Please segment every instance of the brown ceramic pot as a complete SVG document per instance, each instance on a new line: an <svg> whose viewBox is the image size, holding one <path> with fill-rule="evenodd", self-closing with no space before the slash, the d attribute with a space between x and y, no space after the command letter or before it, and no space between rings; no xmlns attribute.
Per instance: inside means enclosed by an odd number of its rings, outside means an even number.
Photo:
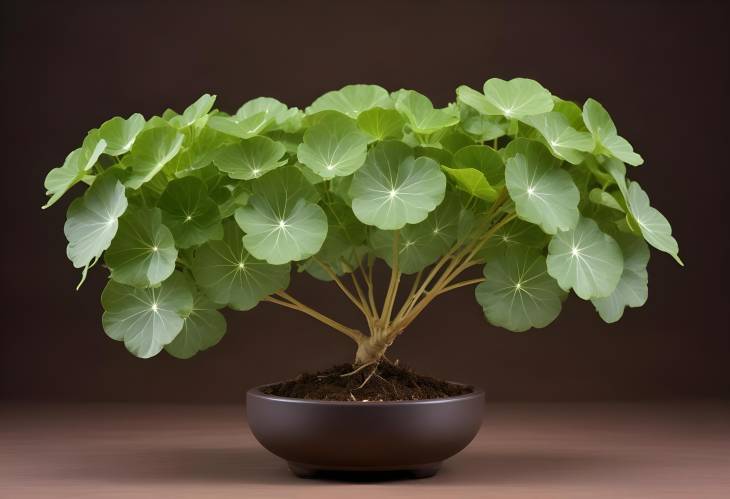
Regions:
<svg viewBox="0 0 730 499"><path fill-rule="evenodd" d="M427 477L435 474L444 460L456 454L468 445L476 435L481 425L484 405L484 391L476 388L469 394L447 398L413 401L373 402L344 402L311 400L281 397L264 394L258 387L247 392L247 416L252 433L265 448L288 462L290 468L297 476L308 477L317 475L370 476L393 474L397 476Z"/></svg>

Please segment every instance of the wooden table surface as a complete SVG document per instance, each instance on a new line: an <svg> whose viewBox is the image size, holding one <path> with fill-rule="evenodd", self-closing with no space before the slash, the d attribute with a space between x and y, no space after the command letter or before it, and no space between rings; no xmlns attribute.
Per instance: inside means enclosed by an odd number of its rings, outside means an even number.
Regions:
<svg viewBox="0 0 730 499"><path fill-rule="evenodd" d="M243 406L209 406L102 404L50 405L2 403L0 411L0 497L11 499L31 497L58 498L192 498L255 497L312 498L408 497L431 498L635 498L676 497L696 499L730 497L730 403L724 402L635 404L623 403L488 404L483 428L475 441L462 453L446 462L440 473L431 479L373 483L343 483L334 481L297 479L290 474L285 463L259 446L247 429Z"/></svg>

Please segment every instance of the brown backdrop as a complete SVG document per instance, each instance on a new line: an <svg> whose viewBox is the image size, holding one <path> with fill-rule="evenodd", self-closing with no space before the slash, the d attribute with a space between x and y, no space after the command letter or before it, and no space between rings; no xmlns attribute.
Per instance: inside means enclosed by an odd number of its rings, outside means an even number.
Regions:
<svg viewBox="0 0 730 499"><path fill-rule="evenodd" d="M206 91L218 94L221 108L231 110L252 97L269 95L301 107L322 93L352 82L378 83L390 89L409 87L425 93L441 106L454 98L455 86L465 83L478 88L487 77L531 76L562 97L582 100L591 95L607 105L619 127L645 157L646 165L631 172L673 223L687 268L681 269L666 255L654 253L650 267L650 300L643 309L628 311L619 325L604 325L588 303L571 298L558 321L546 329L517 334L487 326L469 288L439 299L394 346L393 354L424 372L483 385L492 399L623 399L727 396L729 379L727 187L728 57L727 11L718 4L606 2L591 5L551 2L368 2L191 2L19 2L5 5L2 17L3 156L2 337L0 344L0 396L13 399L216 401L241 399L244 388L352 358L349 342L302 315L266 304L248 313L229 313L229 332L218 346L186 362L161 355L149 361L134 358L101 331L99 297L105 277L103 268L96 268L84 288L73 291L79 274L66 259L62 227L68 200L42 213L44 174L78 144L86 131L113 115L154 114L169 106L179 110ZM334 288L297 275L292 291L345 320L357 318Z"/></svg>

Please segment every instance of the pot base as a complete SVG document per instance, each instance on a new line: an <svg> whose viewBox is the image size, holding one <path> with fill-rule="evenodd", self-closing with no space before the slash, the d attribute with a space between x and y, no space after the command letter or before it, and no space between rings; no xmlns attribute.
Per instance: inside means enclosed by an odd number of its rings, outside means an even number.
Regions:
<svg viewBox="0 0 730 499"><path fill-rule="evenodd" d="M330 467L326 468L288 461L289 468L294 475L301 478L317 478L347 481L363 482L429 478L435 475L439 470L442 463L440 462L414 466L378 468L364 467Z"/></svg>

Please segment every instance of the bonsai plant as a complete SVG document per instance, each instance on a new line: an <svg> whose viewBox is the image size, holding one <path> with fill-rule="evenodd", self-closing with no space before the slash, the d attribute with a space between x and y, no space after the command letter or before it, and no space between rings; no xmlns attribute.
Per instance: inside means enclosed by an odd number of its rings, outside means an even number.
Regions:
<svg viewBox="0 0 730 499"><path fill-rule="evenodd" d="M489 323L515 332L544 327L556 319L569 290L592 303L604 321L617 322L626 308L642 306L647 298L648 244L680 261L669 223L652 205L639 183L627 179L625 163L638 167L644 161L618 132L604 106L589 98L582 107L556 97L535 81L519 78L508 81L494 78L484 84L483 93L465 86L458 87L456 102L437 109L426 96L411 90L388 91L376 85L352 85L324 94L303 111L267 97L250 100L231 115L213 108L216 96L204 95L180 114L170 110L146 120L143 116L115 117L88 132L82 144L46 176L47 208L78 183L88 188L70 204L64 231L68 240L67 255L83 278L103 256L110 278L102 294L104 331L138 357L151 357L163 350L184 359L217 343L227 330L221 307L246 311L265 301L311 316L353 341L356 365L374 364L435 298L463 286L476 285L475 296ZM366 329L344 324L287 291L293 270L334 283L361 313ZM380 259L391 268L387 284L375 283L373 268ZM483 267L483 277L460 278L474 266Z"/></svg>
<svg viewBox="0 0 730 499"><path fill-rule="evenodd" d="M352 85L324 94L303 111L267 97L250 100L231 115L214 108L215 96L204 95L180 114L170 110L146 120L143 116L115 117L87 133L82 145L46 176L47 208L78 183L87 189L70 204L64 231L68 240L67 255L84 278L102 256L110 278L101 296L104 332L138 357L147 358L164 351L185 359L216 344L227 330L222 307L247 312L263 301L311 316L353 341L353 374L370 365L372 377L391 345L438 296L471 285L489 323L516 332L545 327L556 319L569 292L590 301L605 322L619 321L626 307L641 307L647 299L649 245L681 262L668 220L652 206L642 186L628 179L626 164L637 168L644 160L618 132L610 116L599 102L589 98L582 106L555 96L532 79L489 79L481 92L462 85L456 91L456 102L437 109L426 96L408 89L390 93L378 85ZM437 462L465 447L479 428L482 394L455 400L468 409L424 417L418 425L410 408L381 410L400 431L390 446L374 456L371 444L385 425L338 425L328 414L317 432L311 424L314 412L280 420L280 399L249 392L249 419L255 434L269 449L290 460L296 472L336 464L349 469L417 468L426 476ZM362 315L362 325L343 324L329 312L287 291L293 271L333 283ZM442 435L431 449L420 445L434 434L433 421L444 421L436 430L462 432ZM376 283L378 261L388 266L387 277ZM280 432L303 425L307 428L283 438ZM371 423L375 413L358 413L362 417ZM431 403L430 411L447 410ZM303 411L301 404L284 411ZM338 435L328 448L324 440Z"/></svg>

